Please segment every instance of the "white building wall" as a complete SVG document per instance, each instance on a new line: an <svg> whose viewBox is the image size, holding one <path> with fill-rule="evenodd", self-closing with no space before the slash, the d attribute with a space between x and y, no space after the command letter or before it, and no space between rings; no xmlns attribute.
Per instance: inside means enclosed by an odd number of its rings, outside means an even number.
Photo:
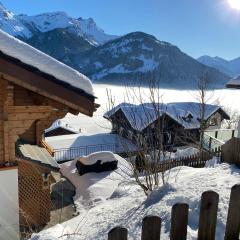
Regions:
<svg viewBox="0 0 240 240"><path fill-rule="evenodd" d="M2 171L0 168L0 239L3 240L19 240L19 208L18 181L18 169L14 168L6 170L2 169Z"/></svg>

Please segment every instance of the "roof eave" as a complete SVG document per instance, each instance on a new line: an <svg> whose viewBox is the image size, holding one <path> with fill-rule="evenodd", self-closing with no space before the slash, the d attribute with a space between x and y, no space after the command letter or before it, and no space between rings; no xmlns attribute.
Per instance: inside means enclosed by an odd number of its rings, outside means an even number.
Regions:
<svg viewBox="0 0 240 240"><path fill-rule="evenodd" d="M55 100L67 106L71 109L82 113L89 116L92 116L94 111L100 106L95 103L95 97L88 95L83 91L79 90L78 92L71 88L64 86L57 80L49 79L46 74L42 75L42 73L36 69L32 71L32 67L22 63L18 60L8 56L0 53L0 71L1 77L15 84L23 87L44 96Z"/></svg>

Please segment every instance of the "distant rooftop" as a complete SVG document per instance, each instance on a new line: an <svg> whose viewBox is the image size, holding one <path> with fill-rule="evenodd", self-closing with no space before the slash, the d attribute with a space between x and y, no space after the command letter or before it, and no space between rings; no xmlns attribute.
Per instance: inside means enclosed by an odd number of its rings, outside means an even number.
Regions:
<svg viewBox="0 0 240 240"><path fill-rule="evenodd" d="M240 89L240 75L230 80L226 85L227 88L233 88Z"/></svg>
<svg viewBox="0 0 240 240"><path fill-rule="evenodd" d="M165 114L172 118L186 129L196 129L200 127L200 123L198 119L200 118L200 103L194 102L174 102L165 104L161 103L157 104L147 103L136 105L125 103L120 104L109 111L103 116L108 119L114 114L118 111L121 110L133 128L138 131L142 131L144 129L153 122L160 116ZM221 109L221 107L217 105L205 104L205 110L204 117L206 121L212 114L214 114L216 111L221 110L225 116L226 120L230 117ZM183 120L188 116L191 116L191 121L187 121Z"/></svg>
<svg viewBox="0 0 240 240"><path fill-rule="evenodd" d="M45 133L47 133L59 128L61 128L76 134L80 133L81 129L77 128L77 127L72 125L65 120L60 119L58 120L57 120L53 123L51 127L45 130Z"/></svg>

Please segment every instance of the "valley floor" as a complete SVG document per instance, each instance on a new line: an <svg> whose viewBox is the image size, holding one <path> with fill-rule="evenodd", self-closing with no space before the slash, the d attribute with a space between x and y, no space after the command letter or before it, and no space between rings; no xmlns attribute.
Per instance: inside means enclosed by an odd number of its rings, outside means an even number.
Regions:
<svg viewBox="0 0 240 240"><path fill-rule="evenodd" d="M94 86L95 96L97 97L96 102L101 105L97 111L92 118L80 114L77 116L73 116L72 114L68 114L65 118L68 123L72 125L81 130L84 135L90 135L102 133L109 133L111 130L111 124L103 116L104 113L109 110L109 102L107 92L108 89L113 97L115 106L125 101L133 103L136 103L136 98L132 99L128 99L126 95L126 88L123 86L117 86L101 84L95 84ZM217 104L221 106L231 115L234 111L240 112L240 90L221 89L221 90L209 91L207 95L209 98L208 104ZM192 101L195 102L199 101L198 97L198 91L190 90L182 90L162 89L158 92L161 96L162 102L166 103L173 102L188 102ZM147 95L149 96L149 88L142 88L142 93L143 101L149 102ZM134 91L139 91L136 87ZM133 90L128 89L129 92Z"/></svg>

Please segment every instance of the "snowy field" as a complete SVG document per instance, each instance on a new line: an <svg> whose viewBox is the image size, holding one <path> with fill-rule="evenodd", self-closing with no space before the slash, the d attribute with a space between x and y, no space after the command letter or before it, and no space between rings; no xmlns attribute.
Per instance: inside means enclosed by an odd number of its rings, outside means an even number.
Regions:
<svg viewBox="0 0 240 240"><path fill-rule="evenodd" d="M132 98L128 99L126 95L126 88L122 86L116 86L100 84L96 84L92 87L94 87L95 96L97 97L96 102L102 106L95 113L93 118L87 117L81 114L74 116L69 114L65 117L67 121L71 124L81 128L83 133L91 135L98 133L105 133L111 131L111 126L107 120L102 117L105 112L109 109L108 104L108 100L107 89L111 91L111 94L115 101L114 105L118 105L120 103L124 101L128 101L134 103ZM224 90L217 90L208 94L210 99L208 103L217 104L225 108L227 112L240 111L240 90L222 89ZM162 101L166 103L171 102L197 101L198 92L191 90L181 90L163 89L159 91L162 97ZM142 88L142 95L145 101L149 101L149 90L146 88Z"/></svg>
<svg viewBox="0 0 240 240"><path fill-rule="evenodd" d="M188 240L196 240L199 215L199 207L201 195L205 190L215 190L220 196L216 236L216 240L223 240L231 186L240 182L240 169L226 164L217 165L210 163L206 168L196 169L188 167L178 167L173 169L167 173L168 181L163 187L158 188L147 198L140 188L126 173L127 166L124 160L120 161L120 167L117 171L107 174L96 175L91 173L81 177L76 175L76 170L73 164L67 163L69 168L65 165L63 168L64 173L71 179L77 188L77 194L75 197L80 213L80 215L62 224L58 224L52 228L32 236L31 240L106 240L108 231L114 227L120 225L129 229L129 240L140 240L141 226L142 219L147 215L156 215L161 217L163 222L161 239L165 240L169 240L171 209L174 204L179 202L189 204ZM81 189L85 189L83 194ZM81 203L83 199L85 204Z"/></svg>

